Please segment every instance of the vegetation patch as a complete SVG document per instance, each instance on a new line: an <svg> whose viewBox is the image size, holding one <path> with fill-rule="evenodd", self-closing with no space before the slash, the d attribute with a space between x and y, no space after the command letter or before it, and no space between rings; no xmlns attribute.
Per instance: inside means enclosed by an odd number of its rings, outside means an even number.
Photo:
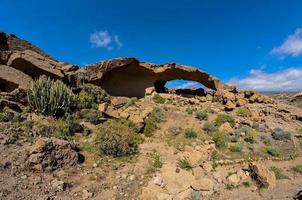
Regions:
<svg viewBox="0 0 302 200"><path fill-rule="evenodd" d="M233 117L227 114L218 114L217 118L215 120L215 125L218 127L225 123L226 122L227 122L232 126L230 127L234 127L235 123L235 121Z"/></svg>
<svg viewBox="0 0 302 200"><path fill-rule="evenodd" d="M273 131L272 135L273 139L278 140L284 141L289 140L291 140L291 133L283 130L281 128L277 128Z"/></svg>
<svg viewBox="0 0 302 200"><path fill-rule="evenodd" d="M188 114L190 115L193 114L193 108L190 106L186 108L187 115Z"/></svg>
<svg viewBox="0 0 302 200"><path fill-rule="evenodd" d="M105 122L98 127L97 136L96 142L99 147L99 150L103 153L107 155L111 155L114 157L118 157L131 155L137 152L138 145L136 140L135 139L135 132L130 128L126 125L122 123L118 120L110 120Z"/></svg>
<svg viewBox="0 0 302 200"><path fill-rule="evenodd" d="M244 118L251 117L252 113L251 112L248 108L239 108L236 112L237 116L246 117Z"/></svg>
<svg viewBox="0 0 302 200"><path fill-rule="evenodd" d="M165 99L161 96L159 94L155 94L153 97L153 101L156 103L163 104L165 103Z"/></svg>
<svg viewBox="0 0 302 200"><path fill-rule="evenodd" d="M213 139L217 148L223 148L227 146L227 142L228 136L225 134L220 132L216 132L213 136Z"/></svg>
<svg viewBox="0 0 302 200"><path fill-rule="evenodd" d="M179 159L177 163L177 166L182 169L189 171L192 170L193 167L192 166L188 160L187 158L182 158L184 159Z"/></svg>
<svg viewBox="0 0 302 200"><path fill-rule="evenodd" d="M289 177L283 173L285 172L280 168L274 166L270 168L272 172L273 171L274 172L276 179L289 179Z"/></svg>
<svg viewBox="0 0 302 200"><path fill-rule="evenodd" d="M240 143L232 144L229 146L229 150L232 152L241 152L243 148L243 142L238 142Z"/></svg>
<svg viewBox="0 0 302 200"><path fill-rule="evenodd" d="M192 128L189 128L185 129L185 138L192 139L193 138L197 138L197 132Z"/></svg>
<svg viewBox="0 0 302 200"><path fill-rule="evenodd" d="M55 116L57 117L64 116L64 114L70 111L72 92L64 83L58 80L55 81L45 76L40 76L39 78L31 82L30 87L28 91L27 98L28 96L28 102L31 108L37 112L42 114Z"/></svg>
<svg viewBox="0 0 302 200"><path fill-rule="evenodd" d="M292 170L297 173L302 174L302 165L297 165L293 167L292 166Z"/></svg>
<svg viewBox="0 0 302 200"><path fill-rule="evenodd" d="M211 134L218 131L218 130L217 126L213 123L209 122L205 122L203 126L203 129L206 133Z"/></svg>
<svg viewBox="0 0 302 200"><path fill-rule="evenodd" d="M161 109L162 108L157 107L155 108L154 108L150 115L146 120L145 122L145 126L143 132L145 135L145 136L149 137L152 136L153 131L155 131L158 127L159 129L159 123L160 123L162 119L163 113Z"/></svg>
<svg viewBox="0 0 302 200"><path fill-rule="evenodd" d="M207 120L208 118L208 113L204 111L197 111L195 115L197 119L202 120Z"/></svg>
<svg viewBox="0 0 302 200"><path fill-rule="evenodd" d="M271 146L267 146L266 148L266 152L270 155L274 157L280 157L281 155L281 151L276 147Z"/></svg>

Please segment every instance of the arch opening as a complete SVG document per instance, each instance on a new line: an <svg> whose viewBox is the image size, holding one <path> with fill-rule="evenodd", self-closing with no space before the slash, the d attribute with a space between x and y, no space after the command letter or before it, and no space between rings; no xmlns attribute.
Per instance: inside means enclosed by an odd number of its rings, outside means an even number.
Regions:
<svg viewBox="0 0 302 200"><path fill-rule="evenodd" d="M158 80L154 82L155 91L158 93L174 93L182 95L188 95L205 96L207 93L212 91L212 89L206 87L200 83L196 81L185 80L181 79L174 79L176 80L166 81Z"/></svg>
<svg viewBox="0 0 302 200"><path fill-rule="evenodd" d="M8 93L13 91L18 88L18 85L12 82L7 81L2 79L0 79L0 91L3 92L8 92Z"/></svg>

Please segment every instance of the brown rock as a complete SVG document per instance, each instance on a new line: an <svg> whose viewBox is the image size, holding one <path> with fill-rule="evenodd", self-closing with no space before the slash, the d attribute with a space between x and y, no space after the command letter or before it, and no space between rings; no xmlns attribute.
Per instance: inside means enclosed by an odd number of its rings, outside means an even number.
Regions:
<svg viewBox="0 0 302 200"><path fill-rule="evenodd" d="M219 127L219 132L227 134L232 135L234 134L234 130L228 122L226 122Z"/></svg>
<svg viewBox="0 0 302 200"><path fill-rule="evenodd" d="M130 99L127 97L122 97L116 96L118 97L113 97L111 100L111 105L116 108L120 108L127 104L127 103Z"/></svg>
<svg viewBox="0 0 302 200"><path fill-rule="evenodd" d="M249 166L250 171L251 175L257 182L261 187L264 187L270 189L274 188L276 184L276 180L275 176L267 167L262 164L254 162L255 163L250 163Z"/></svg>
<svg viewBox="0 0 302 200"><path fill-rule="evenodd" d="M39 138L36 142L31 148L29 152L28 165L35 169L44 170L48 171L57 169L64 166L71 166L76 164L81 161L81 156L76 150L76 146L71 143L67 141L54 138Z"/></svg>

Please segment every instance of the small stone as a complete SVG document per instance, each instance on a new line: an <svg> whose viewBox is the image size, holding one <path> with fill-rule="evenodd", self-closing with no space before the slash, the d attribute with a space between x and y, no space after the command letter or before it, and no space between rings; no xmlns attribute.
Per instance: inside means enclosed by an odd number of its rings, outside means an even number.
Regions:
<svg viewBox="0 0 302 200"><path fill-rule="evenodd" d="M117 186L113 186L113 189L116 190L117 188Z"/></svg>
<svg viewBox="0 0 302 200"><path fill-rule="evenodd" d="M129 180L131 181L135 180L136 176L135 178L135 175L131 175L130 177L129 175Z"/></svg>
<svg viewBox="0 0 302 200"><path fill-rule="evenodd" d="M19 178L23 179L26 179L27 177L28 176L24 175Z"/></svg>
<svg viewBox="0 0 302 200"><path fill-rule="evenodd" d="M124 179L128 178L127 177L126 173L125 175L124 173L121 177Z"/></svg>
<svg viewBox="0 0 302 200"><path fill-rule="evenodd" d="M89 190L83 190L82 193L82 198L84 199L88 199L92 197L93 197L93 193L88 191Z"/></svg>
<svg viewBox="0 0 302 200"><path fill-rule="evenodd" d="M227 178L230 184L235 185L235 186L239 184L240 180L240 178L237 174L233 174L231 175Z"/></svg>
<svg viewBox="0 0 302 200"><path fill-rule="evenodd" d="M160 187L162 187L164 185L162 177L160 175L156 175L158 176L154 177L153 182L154 184Z"/></svg>
<svg viewBox="0 0 302 200"><path fill-rule="evenodd" d="M98 165L99 164L95 163L93 165L94 168L98 167Z"/></svg>

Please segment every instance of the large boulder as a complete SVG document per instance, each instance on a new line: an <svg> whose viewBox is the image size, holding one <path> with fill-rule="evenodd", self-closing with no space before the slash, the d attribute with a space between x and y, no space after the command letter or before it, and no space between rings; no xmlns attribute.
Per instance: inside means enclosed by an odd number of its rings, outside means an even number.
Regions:
<svg viewBox="0 0 302 200"><path fill-rule="evenodd" d="M31 148L29 152L28 165L32 168L41 171L50 171L66 166L71 166L75 165L81 161L82 156L78 153L75 145L67 141L55 138L39 138L36 142Z"/></svg>
<svg viewBox="0 0 302 200"><path fill-rule="evenodd" d="M260 186L260 187L264 187L270 189L274 188L276 184L276 179L274 174L264 165L260 163L254 162L249 164L250 173L251 175L256 181Z"/></svg>

